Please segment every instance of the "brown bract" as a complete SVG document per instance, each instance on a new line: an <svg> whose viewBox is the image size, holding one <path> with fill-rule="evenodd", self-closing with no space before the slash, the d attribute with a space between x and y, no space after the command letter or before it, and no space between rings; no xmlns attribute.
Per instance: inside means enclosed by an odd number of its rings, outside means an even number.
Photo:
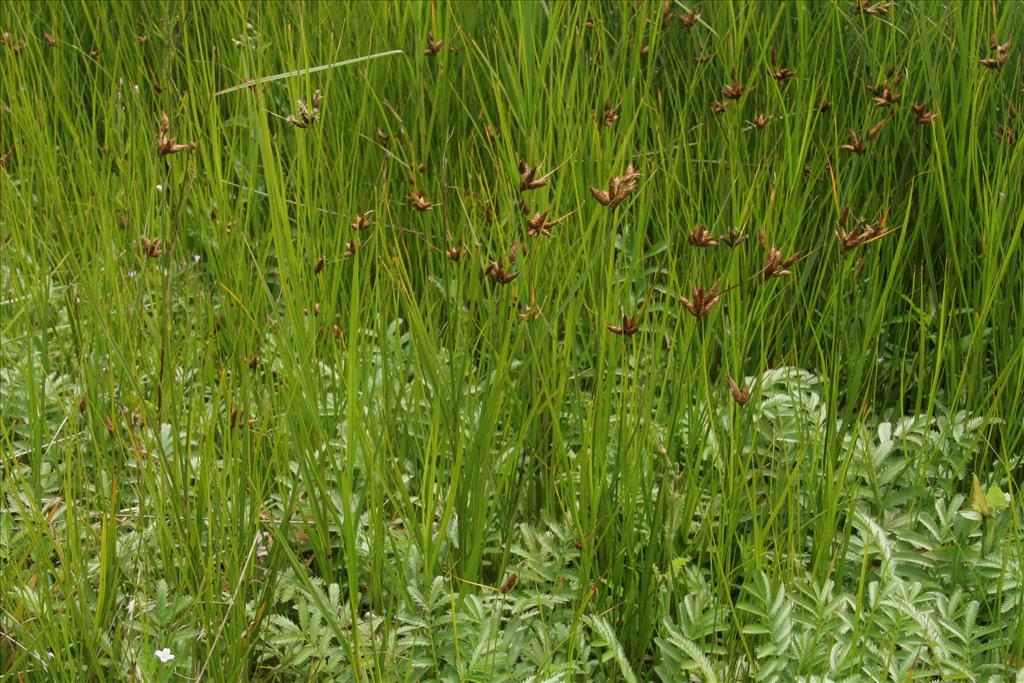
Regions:
<svg viewBox="0 0 1024 683"><path fill-rule="evenodd" d="M533 190L548 184L548 175L540 178L535 178L536 168L529 166L526 162L521 160L519 163L518 168L520 175L520 183L519 188L520 192Z"/></svg>
<svg viewBox="0 0 1024 683"><path fill-rule="evenodd" d="M850 129L850 143L840 145L841 150L852 152L858 155L863 155L866 150L866 147L863 141L854 129Z"/></svg>
<svg viewBox="0 0 1024 683"><path fill-rule="evenodd" d="M618 106L612 106L610 99L606 99L603 107L602 122L606 127L610 127L616 123L619 119L619 110Z"/></svg>
<svg viewBox="0 0 1024 683"><path fill-rule="evenodd" d="M1004 64L1006 64L1008 60L1008 55L1004 54L1001 54L993 58L984 58L979 60L980 65L992 70L1000 70Z"/></svg>
<svg viewBox="0 0 1024 683"><path fill-rule="evenodd" d="M860 13L870 15L887 15L892 4L891 2L880 2L870 3L869 0L857 0L855 6L855 10Z"/></svg>
<svg viewBox="0 0 1024 683"><path fill-rule="evenodd" d="M777 81L780 86L784 86L788 80L794 77L796 73L792 68L784 67L777 70L772 73L772 77Z"/></svg>
<svg viewBox="0 0 1024 683"><path fill-rule="evenodd" d="M161 242L159 238L149 239L145 236L140 236L140 242L144 254L150 258L158 258L164 253L161 246Z"/></svg>
<svg viewBox="0 0 1024 683"><path fill-rule="evenodd" d="M877 124L867 133L866 139L869 141L873 140L881 131L887 123L889 119L884 119Z"/></svg>
<svg viewBox="0 0 1024 683"><path fill-rule="evenodd" d="M314 124L320 118L320 108L322 101L322 96L319 90L316 90L308 107L304 100L300 99L296 101L296 114L287 117L286 122L296 127L304 129L308 128Z"/></svg>
<svg viewBox="0 0 1024 683"><path fill-rule="evenodd" d="M426 57L433 57L440 51L443 46L443 41L435 41L432 31L428 31L427 40L427 46L423 53Z"/></svg>
<svg viewBox="0 0 1024 683"><path fill-rule="evenodd" d="M735 402L741 407L745 406L750 397L750 391L747 387L740 388L735 380L729 375L727 379L731 394Z"/></svg>
<svg viewBox="0 0 1024 683"><path fill-rule="evenodd" d="M558 224L564 217L550 221L546 220L550 210L546 210L542 212L535 212L532 217L527 220L528 231L528 235L533 236L541 235L551 237L550 229Z"/></svg>
<svg viewBox="0 0 1024 683"><path fill-rule="evenodd" d="M410 193L409 200L412 205L417 211L424 212L431 210L433 208L434 204L428 200L426 198L421 190L414 190Z"/></svg>
<svg viewBox="0 0 1024 683"><path fill-rule="evenodd" d="M353 230L362 231L370 228L374 223L368 214L356 213L353 222L349 225Z"/></svg>
<svg viewBox="0 0 1024 683"><path fill-rule="evenodd" d="M704 227L697 225L690 232L687 237L689 244L695 247L703 248L708 247L714 247L718 245L718 240L714 238L712 234Z"/></svg>
<svg viewBox="0 0 1024 683"><path fill-rule="evenodd" d="M722 237L722 241L731 248L734 248L749 238L744 234L740 234L736 228L729 228Z"/></svg>
<svg viewBox="0 0 1024 683"><path fill-rule="evenodd" d="M737 82L724 85L721 92L723 97L727 99L739 99L743 94L745 90L745 86Z"/></svg>
<svg viewBox="0 0 1024 683"><path fill-rule="evenodd" d="M485 271L485 275L493 281L503 285L511 282L518 276L519 272L511 273L505 271L501 261L499 260L490 263Z"/></svg>
<svg viewBox="0 0 1024 683"><path fill-rule="evenodd" d="M686 298L680 294L679 299L683 305L694 317L699 318L705 317L721 299L721 295L719 292L718 283L715 283L709 290L702 286L691 288L691 298Z"/></svg>
<svg viewBox="0 0 1024 683"><path fill-rule="evenodd" d="M185 144L181 144L177 143L177 138L169 136L170 125L168 115L162 111L160 120L157 147L158 154L162 157L183 151L196 149L197 143L193 141Z"/></svg>
<svg viewBox="0 0 1024 683"><path fill-rule="evenodd" d="M681 13L676 15L679 20L686 29L692 29L697 24L701 17L701 12L698 10L693 10L686 13Z"/></svg>
<svg viewBox="0 0 1024 683"><path fill-rule="evenodd" d="M911 106L915 116L916 125L930 125L938 115L937 113L930 112L924 104L915 104Z"/></svg>
<svg viewBox="0 0 1024 683"><path fill-rule="evenodd" d="M599 203L613 209L620 205L627 197L637 189L637 179L641 176L630 163L622 176L614 176L609 180L607 192L593 187L589 188L591 193Z"/></svg>
<svg viewBox="0 0 1024 683"><path fill-rule="evenodd" d="M768 251L765 266L762 268L761 275L762 282L772 278L779 278L792 275L788 268L797 261L803 255L799 252L789 257L784 257L779 249L773 246Z"/></svg>
<svg viewBox="0 0 1024 683"><path fill-rule="evenodd" d="M610 323L606 324L607 329L614 334L624 336L633 336L638 330L639 314L636 318L632 318L623 313L621 325L615 325Z"/></svg>
<svg viewBox="0 0 1024 683"><path fill-rule="evenodd" d="M888 214L886 213L877 224L872 224L860 219L856 219L856 224L849 232L845 228L851 216L851 212L848 206L842 212L837 223L835 234L842 253L846 253L856 248L880 239L893 232L896 228L884 230Z"/></svg>

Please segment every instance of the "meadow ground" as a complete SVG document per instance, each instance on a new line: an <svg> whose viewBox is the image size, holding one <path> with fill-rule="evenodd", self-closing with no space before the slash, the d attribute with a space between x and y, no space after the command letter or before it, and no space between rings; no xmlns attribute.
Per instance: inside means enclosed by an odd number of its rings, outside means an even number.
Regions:
<svg viewBox="0 0 1024 683"><path fill-rule="evenodd" d="M1024 680L1024 144L1024 5L1020 2L621 2L593 3L2 2L0 14L0 679L16 681L629 681Z"/></svg>

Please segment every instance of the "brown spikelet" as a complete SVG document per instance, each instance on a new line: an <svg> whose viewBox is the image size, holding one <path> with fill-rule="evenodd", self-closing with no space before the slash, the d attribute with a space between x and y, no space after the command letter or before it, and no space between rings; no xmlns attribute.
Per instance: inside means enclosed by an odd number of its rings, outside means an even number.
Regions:
<svg viewBox="0 0 1024 683"><path fill-rule="evenodd" d="M735 69L732 69L732 75L733 81L722 87L721 93L723 98L732 100L739 99L745 91L745 86L737 81L735 78Z"/></svg>
<svg viewBox="0 0 1024 683"><path fill-rule="evenodd" d="M912 108L915 118L915 123L919 125L930 125L938 115L938 114L928 110L926 106L922 104L913 104Z"/></svg>
<svg viewBox="0 0 1024 683"><path fill-rule="evenodd" d="M872 141L878 135L888 122L888 119L884 119L871 128L866 137L867 141Z"/></svg>
<svg viewBox="0 0 1024 683"><path fill-rule="evenodd" d="M589 187L591 193L599 203L613 209L620 205L631 194L637 189L637 181L641 174L630 163L622 176L614 176L609 180L607 191Z"/></svg>
<svg viewBox="0 0 1024 683"><path fill-rule="evenodd" d="M353 230L362 231L369 229L374 224L369 214L356 213L353 222L349 225Z"/></svg>
<svg viewBox="0 0 1024 683"><path fill-rule="evenodd" d="M745 387L741 389L735 380L729 375L727 379L731 394L735 402L741 407L745 406L750 397L750 390Z"/></svg>
<svg viewBox="0 0 1024 683"><path fill-rule="evenodd" d="M505 582L499 589L499 593L506 594L512 590L516 586L518 579L518 573L511 573L508 578Z"/></svg>
<svg viewBox="0 0 1024 683"><path fill-rule="evenodd" d="M410 194L409 199L410 203L417 211L424 212L429 211L433 208L434 204L428 200L426 198L421 190L413 190Z"/></svg>
<svg viewBox="0 0 1024 683"><path fill-rule="evenodd" d="M697 24L701 17L701 12L697 10L691 10L690 12L682 13L676 15L681 24L688 30L693 28Z"/></svg>
<svg viewBox="0 0 1024 683"><path fill-rule="evenodd" d="M443 48L443 41L435 41L432 31L428 31L427 40L427 47L424 49L423 54L428 57L433 57Z"/></svg>
<svg viewBox="0 0 1024 683"><path fill-rule="evenodd" d="M614 334L622 336L632 336L638 331L639 315L634 319L623 313L621 325L615 325L610 323L606 324L607 329Z"/></svg>
<svg viewBox="0 0 1024 683"><path fill-rule="evenodd" d="M197 143L193 141L185 144L181 144L177 143L177 138L169 136L170 128L169 118L166 112L161 112L157 144L157 153L162 157L188 150L193 150L197 148Z"/></svg>
<svg viewBox="0 0 1024 683"><path fill-rule="evenodd" d="M504 270L501 260L490 262L484 274L493 281L503 285L512 282L519 274L518 272L510 273Z"/></svg>
<svg viewBox="0 0 1024 683"><path fill-rule="evenodd" d="M722 241L731 248L735 248L740 244L748 239L748 236L744 234L740 234L738 230L734 227L728 229L722 237Z"/></svg>
<svg viewBox="0 0 1024 683"><path fill-rule="evenodd" d="M610 99L606 99L603 106L602 121L606 127L612 127L619 119L619 110L618 106L612 106Z"/></svg>
<svg viewBox="0 0 1024 683"><path fill-rule="evenodd" d="M702 248L718 246L718 242L708 230L702 226L696 225L690 232L687 237L688 241L691 246Z"/></svg>
<svg viewBox="0 0 1024 683"><path fill-rule="evenodd" d="M851 129L850 132L850 142L839 146L841 150L848 151L862 156L866 150L864 142L860 137L855 130Z"/></svg>
<svg viewBox="0 0 1024 683"><path fill-rule="evenodd" d="M703 318L710 312L721 299L721 292L720 294L717 282L710 289L700 286L691 288L691 297L687 298L681 295L679 296L679 300L687 310L696 318Z"/></svg>
<svg viewBox="0 0 1024 683"><path fill-rule="evenodd" d="M536 167L531 167L524 161L520 161L518 167L520 175L520 183L519 188L520 192L532 190L542 187L548 184L548 175L540 178L535 178Z"/></svg>

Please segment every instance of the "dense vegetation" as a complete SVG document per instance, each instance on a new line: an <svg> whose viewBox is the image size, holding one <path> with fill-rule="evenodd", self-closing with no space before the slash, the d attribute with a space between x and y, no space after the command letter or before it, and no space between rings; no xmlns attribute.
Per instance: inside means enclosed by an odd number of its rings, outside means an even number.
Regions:
<svg viewBox="0 0 1024 683"><path fill-rule="evenodd" d="M621 2L593 3L0 3L0 680L433 680L437 681L1024 680L1024 144L1024 4L1017 2Z"/></svg>

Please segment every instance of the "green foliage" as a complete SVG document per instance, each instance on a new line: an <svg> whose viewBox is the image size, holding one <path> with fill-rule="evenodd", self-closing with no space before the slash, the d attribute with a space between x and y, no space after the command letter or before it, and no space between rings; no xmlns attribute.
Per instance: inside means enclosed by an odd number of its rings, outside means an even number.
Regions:
<svg viewBox="0 0 1024 683"><path fill-rule="evenodd" d="M35 3L0 2L0 680L533 680L1021 680L1024 661L1024 460L1024 230L1020 2L614 2Z"/></svg>

